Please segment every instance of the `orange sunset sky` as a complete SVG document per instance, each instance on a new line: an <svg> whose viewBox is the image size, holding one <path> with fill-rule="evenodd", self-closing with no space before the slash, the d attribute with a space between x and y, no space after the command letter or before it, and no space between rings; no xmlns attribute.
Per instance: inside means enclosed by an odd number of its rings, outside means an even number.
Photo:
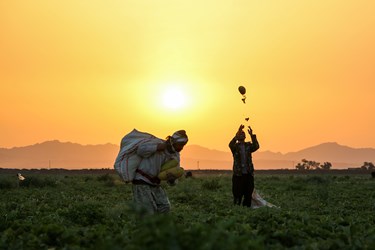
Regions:
<svg viewBox="0 0 375 250"><path fill-rule="evenodd" d="M333 142L357 148L375 147L375 14L375 1L367 0L346 1L252 0L229 1L225 0L158 1L150 0L113 1L73 0L0 1L0 148L25 146L50 140L69 141L82 144L119 143L123 135L135 128L163 138L179 129L186 129L190 139L189 144L196 144L213 149L229 151L228 144L241 123L252 125L261 145L260 151L291 152L325 142ZM240 84L247 88L247 104L242 103L240 94L237 89ZM244 117L250 117L250 123L245 122Z"/></svg>

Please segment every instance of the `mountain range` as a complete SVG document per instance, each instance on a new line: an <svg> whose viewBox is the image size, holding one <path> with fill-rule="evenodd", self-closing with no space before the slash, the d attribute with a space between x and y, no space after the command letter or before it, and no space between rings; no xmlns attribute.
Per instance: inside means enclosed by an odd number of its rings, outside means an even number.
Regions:
<svg viewBox="0 0 375 250"><path fill-rule="evenodd" d="M112 167L119 150L119 146L114 144L84 145L68 142L62 142L55 140L22 147L6 148L0 148L0 168L34 169L49 168L82 169L113 168ZM359 168L365 162L371 162L375 163L375 148L353 148L346 146L340 145L334 142L327 142L295 152L290 152L285 154L268 151L258 151L253 154L253 158L255 169L295 169L295 165L305 159L322 163L327 162L331 163L333 169ZM230 151L222 151L210 149L197 145L187 145L181 153L181 166L187 169L232 169L232 155Z"/></svg>

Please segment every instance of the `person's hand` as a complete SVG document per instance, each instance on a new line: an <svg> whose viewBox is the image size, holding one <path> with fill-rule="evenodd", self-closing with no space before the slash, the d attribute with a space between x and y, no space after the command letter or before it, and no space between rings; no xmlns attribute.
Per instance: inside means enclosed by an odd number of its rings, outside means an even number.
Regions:
<svg viewBox="0 0 375 250"><path fill-rule="evenodd" d="M253 135L253 131L251 127L249 125L248 128L248 133L251 135Z"/></svg>
<svg viewBox="0 0 375 250"><path fill-rule="evenodd" d="M173 180L177 178L171 173L167 173L167 180Z"/></svg>
<svg viewBox="0 0 375 250"><path fill-rule="evenodd" d="M244 126L245 125L241 124L237 132L236 131L236 136L237 138L242 131L243 131L244 127Z"/></svg>
<svg viewBox="0 0 375 250"><path fill-rule="evenodd" d="M167 173L167 183L171 186L172 186L176 184L175 180L176 182L176 177L172 174L171 173Z"/></svg>

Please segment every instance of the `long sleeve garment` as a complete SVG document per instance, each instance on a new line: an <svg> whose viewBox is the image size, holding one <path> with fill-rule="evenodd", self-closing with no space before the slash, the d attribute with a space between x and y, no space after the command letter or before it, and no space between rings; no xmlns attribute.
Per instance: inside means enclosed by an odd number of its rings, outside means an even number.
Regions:
<svg viewBox="0 0 375 250"><path fill-rule="evenodd" d="M180 153L176 152L171 154L167 149L160 151L157 150L157 145L164 142L162 139L156 138L148 142L142 144L138 146L137 150L137 154L142 157L142 159L138 167L138 169L152 177L157 177L160 172L162 165L167 161L172 159L176 159L179 163L178 167L180 167ZM149 179L139 173L136 173L134 180L142 180L147 183L154 185Z"/></svg>
<svg viewBox="0 0 375 250"><path fill-rule="evenodd" d="M235 137L231 140L229 144L229 149L230 147L233 157L233 174L237 176L241 176L243 173L243 162L245 161L244 165L245 163L246 172L251 174L254 172L254 168L252 160L252 153L259 149L259 144L257 138L255 134L251 135L251 142L244 142L245 160L241 155L241 147L239 142L238 144L236 137Z"/></svg>

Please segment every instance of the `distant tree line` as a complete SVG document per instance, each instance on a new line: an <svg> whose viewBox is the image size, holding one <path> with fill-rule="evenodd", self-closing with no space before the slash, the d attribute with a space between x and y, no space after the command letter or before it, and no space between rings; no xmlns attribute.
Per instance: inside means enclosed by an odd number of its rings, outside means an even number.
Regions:
<svg viewBox="0 0 375 250"><path fill-rule="evenodd" d="M364 162L364 163L361 167L361 169L370 170L375 170L375 167L373 163L371 162Z"/></svg>
<svg viewBox="0 0 375 250"><path fill-rule="evenodd" d="M325 162L322 164L319 163L319 162L307 160L306 159L302 159L300 163L299 163L295 166L297 170L316 170L320 169L325 170L330 170L332 166L333 165L329 162Z"/></svg>
<svg viewBox="0 0 375 250"><path fill-rule="evenodd" d="M303 159L294 167L298 170L329 170L332 168L332 164L329 162L325 162L322 164L321 164L318 162L305 159ZM375 170L375 165L371 162L364 162L360 169L367 170Z"/></svg>

